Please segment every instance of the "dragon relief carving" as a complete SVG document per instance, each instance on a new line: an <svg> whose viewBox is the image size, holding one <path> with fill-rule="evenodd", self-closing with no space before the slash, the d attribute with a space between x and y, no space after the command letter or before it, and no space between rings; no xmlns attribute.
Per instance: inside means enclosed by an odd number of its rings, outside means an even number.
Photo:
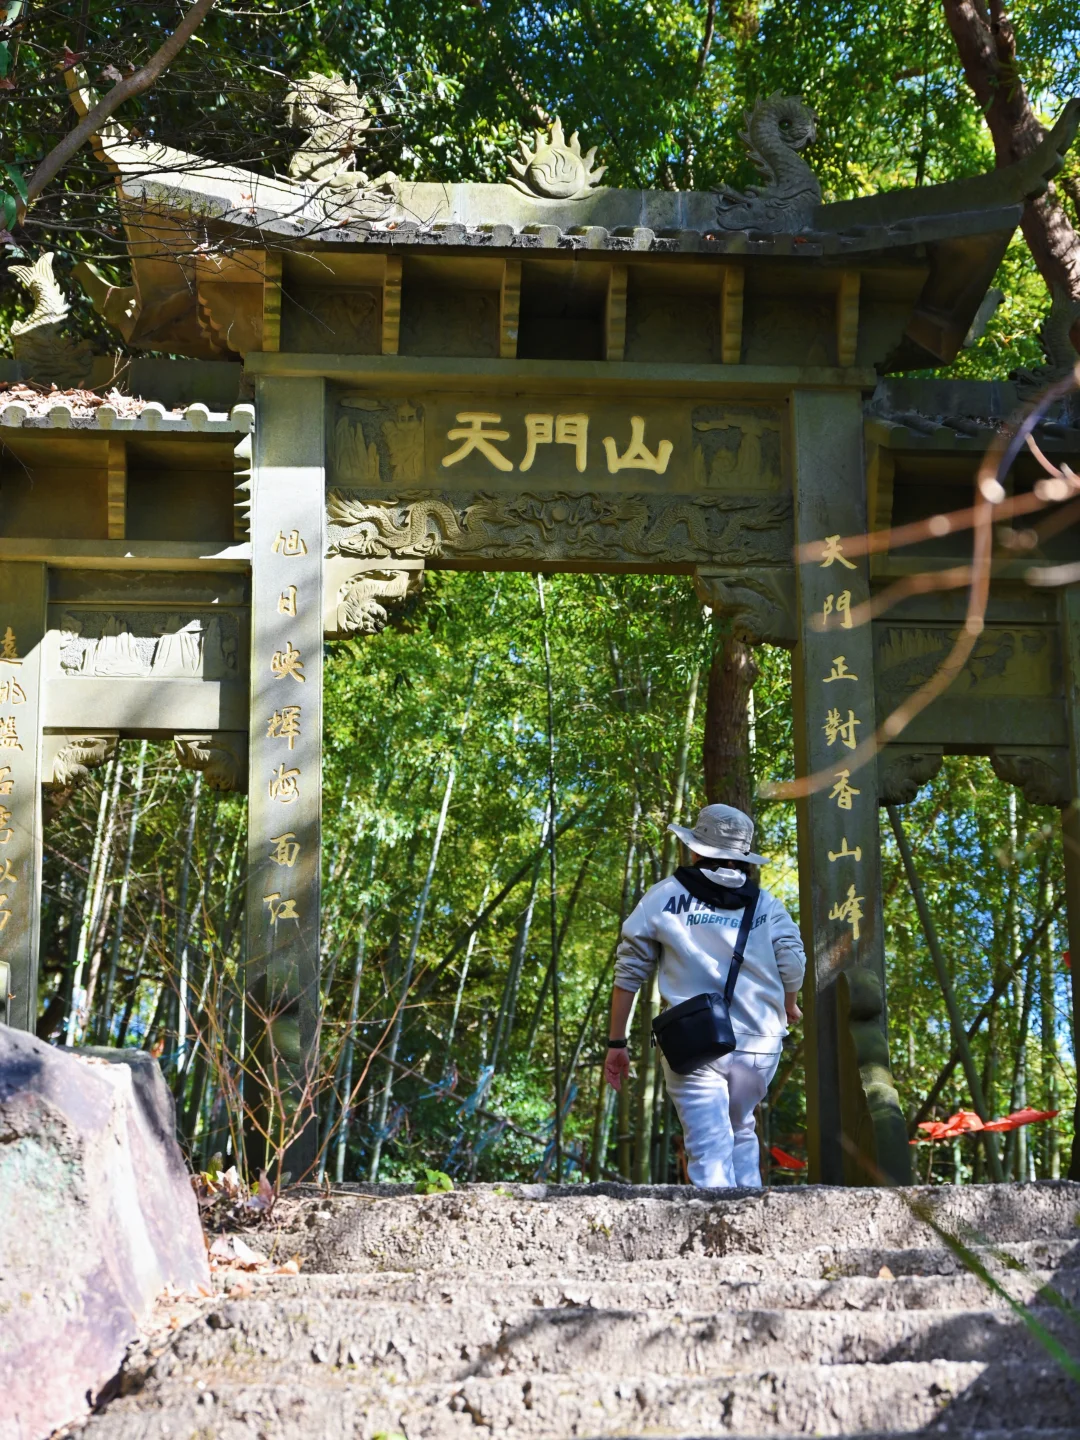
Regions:
<svg viewBox="0 0 1080 1440"><path fill-rule="evenodd" d="M92 770L99 768L111 760L116 753L118 738L116 734L102 735L82 735L68 738L56 752L49 777L42 784L44 813L46 820L50 819L66 805L76 790L89 779Z"/></svg>
<svg viewBox="0 0 1080 1440"><path fill-rule="evenodd" d="M740 496L676 497L661 494L609 495L594 493L440 495L408 501L372 498L362 492L334 488L328 495L329 554L384 558L422 558L438 556L483 555L517 558L656 560L786 564L791 558L791 500L787 495L764 499Z"/></svg>
<svg viewBox="0 0 1080 1440"><path fill-rule="evenodd" d="M1067 751L1062 747L1042 747L1018 749L1003 746L991 748L990 761L995 774L1000 780L1021 788L1028 803L1066 808L1071 802Z"/></svg>
<svg viewBox="0 0 1080 1440"><path fill-rule="evenodd" d="M942 747L890 744L881 749L877 758L878 774L878 799L880 805L909 803L915 799L921 787L935 777L942 766L944 755Z"/></svg>
<svg viewBox="0 0 1080 1440"><path fill-rule="evenodd" d="M798 627L796 619L795 576L793 568L770 567L723 571L700 569L695 573L695 588L700 600L711 608L714 616L731 620L733 636L749 644L775 644L790 648L798 642Z"/></svg>
<svg viewBox="0 0 1080 1440"><path fill-rule="evenodd" d="M767 99L759 100L745 117L747 129L740 135L767 184L751 187L744 193L725 187L720 191L717 225L722 230L752 229L786 233L808 227L815 207L821 203L821 183L799 153L816 138L816 116L801 100L776 93Z"/></svg>
<svg viewBox="0 0 1080 1440"><path fill-rule="evenodd" d="M174 749L177 761L181 767L201 772L208 788L218 791L242 791L246 789L247 769L247 736L241 732L203 733L195 734L179 734L174 737Z"/></svg>
<svg viewBox="0 0 1080 1440"><path fill-rule="evenodd" d="M389 618L385 605L402 601L419 591L423 583L423 570L370 569L356 572L341 584L337 592L334 635L341 637L356 634L378 634L385 628Z"/></svg>
<svg viewBox="0 0 1080 1440"><path fill-rule="evenodd" d="M53 273L54 253L48 252L32 265L15 265L9 270L30 292L34 306L29 316L11 325L13 351L27 378L43 384L54 383L61 389L78 388L89 380L93 357L92 347L87 340L74 341L60 333L71 309Z"/></svg>

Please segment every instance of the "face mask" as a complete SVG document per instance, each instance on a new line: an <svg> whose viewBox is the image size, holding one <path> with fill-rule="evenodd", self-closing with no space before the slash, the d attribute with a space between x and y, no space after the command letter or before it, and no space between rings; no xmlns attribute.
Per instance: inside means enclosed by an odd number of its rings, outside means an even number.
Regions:
<svg viewBox="0 0 1080 1440"><path fill-rule="evenodd" d="M738 889L745 884L747 877L742 870L731 868L719 868L715 870L707 870L702 868L700 873L710 880L729 889Z"/></svg>

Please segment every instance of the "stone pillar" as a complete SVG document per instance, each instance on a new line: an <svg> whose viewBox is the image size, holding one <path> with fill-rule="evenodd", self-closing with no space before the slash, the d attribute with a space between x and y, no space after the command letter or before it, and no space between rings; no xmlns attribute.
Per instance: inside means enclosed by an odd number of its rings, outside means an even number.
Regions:
<svg viewBox="0 0 1080 1440"><path fill-rule="evenodd" d="M10 1023L18 1029L34 1031L37 1015L41 866L41 702L43 642L46 629L47 571L44 564L7 562L0 566L0 961L9 965Z"/></svg>
<svg viewBox="0 0 1080 1440"><path fill-rule="evenodd" d="M320 893L323 580L325 494L324 381L266 377L257 381L251 524L252 572L247 910L247 1085L260 1126L274 1129L269 1155L249 1155L249 1163L275 1160L275 1149L288 1142L283 1166L296 1181L313 1165L317 1144L315 1089L319 1058ZM250 1145L261 1147L252 1125Z"/></svg>
<svg viewBox="0 0 1080 1440"><path fill-rule="evenodd" d="M1080 1054L1080 591L1066 588L1060 595L1059 606L1069 744L1069 784L1071 803L1062 810L1062 835L1073 1012L1073 1054ZM1080 1093L1076 1100L1074 1140L1068 1178L1080 1180Z"/></svg>
<svg viewBox="0 0 1080 1440"><path fill-rule="evenodd" d="M801 926L809 960L804 995L806 1017L808 1146L811 1180L831 1184L875 1184L881 1176L898 1183L911 1177L906 1127L888 1061L876 763L852 769L848 762L856 746L876 730L871 627L850 627L847 611L870 595L867 558L844 556L839 538L863 533L867 526L861 397L857 392L795 391L792 401L795 466L794 526L796 546L835 538L821 559L797 566L797 641L793 653L796 774L828 773L828 784L798 803ZM828 617L828 629L813 629L813 617Z"/></svg>

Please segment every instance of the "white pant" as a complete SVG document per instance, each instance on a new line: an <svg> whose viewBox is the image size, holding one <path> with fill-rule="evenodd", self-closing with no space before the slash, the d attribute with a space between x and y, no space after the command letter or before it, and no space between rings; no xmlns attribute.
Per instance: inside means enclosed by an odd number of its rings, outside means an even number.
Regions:
<svg viewBox="0 0 1080 1440"><path fill-rule="evenodd" d="M720 1058L687 1075L676 1075L663 1061L667 1088L682 1125L690 1182L704 1188L761 1188L759 1153L754 1111L765 1095L779 1062L780 1053L760 1054L737 1051Z"/></svg>

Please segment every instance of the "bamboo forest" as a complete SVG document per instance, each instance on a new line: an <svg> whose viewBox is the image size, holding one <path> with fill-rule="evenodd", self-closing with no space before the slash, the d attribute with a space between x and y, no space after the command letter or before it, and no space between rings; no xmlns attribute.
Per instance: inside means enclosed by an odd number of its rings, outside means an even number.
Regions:
<svg viewBox="0 0 1080 1440"><path fill-rule="evenodd" d="M528 1179L552 1173L555 1047L560 1049L566 1175L679 1180L681 1140L640 1023L634 1032L635 1080L617 1096L602 1080L606 1011L620 922L647 887L679 863L666 825L704 802L710 668L722 662L724 637L682 577L436 572L380 635L330 643L327 675L320 1167L334 1179L417 1179L429 1168L459 1178ZM57 1043L140 1045L158 1056L176 1095L183 1134L197 1168L242 1146L242 879L246 842L244 797L218 794L177 766L170 747L128 740L46 824L41 1035ZM981 1021L971 1040L991 1113L1059 1109L1058 1122L1009 1132L1003 1165L1016 1179L1059 1175L1067 1162L1075 1081L1057 813L997 780L985 758L951 757L903 814L938 941L965 1017ZM901 856L883 813L890 1030L894 1069L910 1127L971 1107ZM793 774L788 652L762 645L749 705L749 746L755 785ZM805 1166L802 1049L794 1031L760 1120L773 1183L798 1183ZM798 915L793 805L757 800L758 848L770 859L761 880ZM915 1151L921 1179L978 1181L983 1150L960 1133Z"/></svg>

